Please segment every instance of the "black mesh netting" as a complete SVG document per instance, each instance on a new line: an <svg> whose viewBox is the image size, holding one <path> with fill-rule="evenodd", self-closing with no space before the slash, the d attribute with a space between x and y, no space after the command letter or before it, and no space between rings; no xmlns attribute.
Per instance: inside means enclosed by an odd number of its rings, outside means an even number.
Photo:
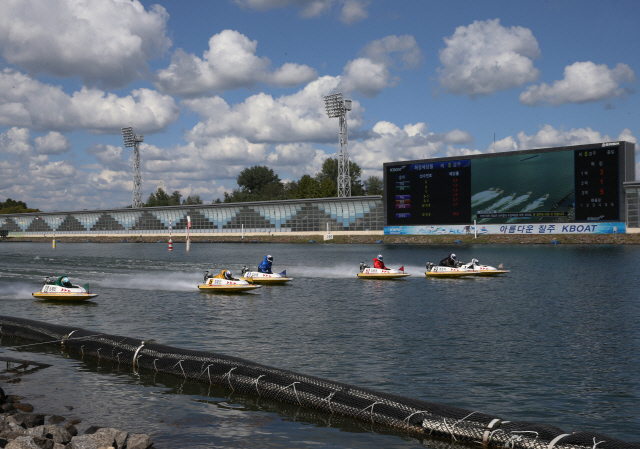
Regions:
<svg viewBox="0 0 640 449"><path fill-rule="evenodd" d="M121 364L170 374L231 389L240 392L259 396L400 429L413 433L448 439L462 443L482 444L487 447L546 449L558 448L569 449L640 449L640 445L627 443L594 433L582 432L569 433L552 426L526 422L508 422L498 417L463 409L370 390L271 367L230 356L176 348L148 341L93 332L77 328L50 324L18 318L0 316L0 335L62 345L68 350Z"/></svg>

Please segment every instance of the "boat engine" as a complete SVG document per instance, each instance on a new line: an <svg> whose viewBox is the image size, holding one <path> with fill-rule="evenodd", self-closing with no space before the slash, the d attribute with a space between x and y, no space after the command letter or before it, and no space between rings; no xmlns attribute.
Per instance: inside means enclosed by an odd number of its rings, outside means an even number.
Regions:
<svg viewBox="0 0 640 449"><path fill-rule="evenodd" d="M244 277L245 273L250 271L250 270L247 266L243 266L242 269L242 277Z"/></svg>
<svg viewBox="0 0 640 449"><path fill-rule="evenodd" d="M360 265L360 270L361 274L363 272L365 268L371 268L363 262L361 262Z"/></svg>
<svg viewBox="0 0 640 449"><path fill-rule="evenodd" d="M426 264L426 268L427 272L431 271L431 270L435 265L434 263L428 262Z"/></svg>

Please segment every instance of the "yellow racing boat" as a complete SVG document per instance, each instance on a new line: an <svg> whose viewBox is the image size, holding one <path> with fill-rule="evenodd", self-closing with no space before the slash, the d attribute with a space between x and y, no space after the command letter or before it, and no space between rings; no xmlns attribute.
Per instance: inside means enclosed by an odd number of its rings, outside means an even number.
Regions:
<svg viewBox="0 0 640 449"><path fill-rule="evenodd" d="M210 276L208 270L205 274L204 283L198 286L200 291L213 292L224 292L228 293L233 292L241 292L248 291L260 288L260 285L254 285L252 282L252 278L242 279L235 279L231 277L231 273L224 269L221 274L216 276ZM225 273L229 273L229 277L225 277Z"/></svg>
<svg viewBox="0 0 640 449"><path fill-rule="evenodd" d="M251 271L248 267L244 266L242 270L242 276L240 279L249 281L250 278L254 284L261 284L268 285L279 284L283 284L294 279L286 276L286 270L280 273L264 273L257 271Z"/></svg>
<svg viewBox="0 0 640 449"><path fill-rule="evenodd" d="M410 276L410 274L404 272L404 266L397 270L393 269L388 269L372 268L362 262L360 265L360 272L357 274L358 278L365 279L396 279Z"/></svg>
<svg viewBox="0 0 640 449"><path fill-rule="evenodd" d="M49 277L45 278L43 287L40 292L31 293L35 298L45 300L70 301L81 301L94 298L98 296L98 294L88 292L90 286L86 283L83 287L71 284L67 276L60 276L56 281L52 281Z"/></svg>
<svg viewBox="0 0 640 449"><path fill-rule="evenodd" d="M474 272L469 270L463 265L456 267L439 266L434 264L430 262L427 262L426 267L427 270L425 274L426 277L437 278L453 278L471 276L475 274Z"/></svg>

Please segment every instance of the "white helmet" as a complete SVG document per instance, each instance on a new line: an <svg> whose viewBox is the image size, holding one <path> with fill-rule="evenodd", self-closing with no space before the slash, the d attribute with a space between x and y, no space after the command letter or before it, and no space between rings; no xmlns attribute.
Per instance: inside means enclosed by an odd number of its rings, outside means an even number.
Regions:
<svg viewBox="0 0 640 449"><path fill-rule="evenodd" d="M227 270L225 272L225 277L228 279L232 278L232 274L231 271Z"/></svg>
<svg viewBox="0 0 640 449"><path fill-rule="evenodd" d="M455 260L456 256L455 254L451 254L450 256L453 260L454 258Z"/></svg>
<svg viewBox="0 0 640 449"><path fill-rule="evenodd" d="M379 254L377 257L378 260L383 261L383 256Z"/></svg>
<svg viewBox="0 0 640 449"><path fill-rule="evenodd" d="M273 257L271 255L267 255L267 261L269 262L273 262Z"/></svg>

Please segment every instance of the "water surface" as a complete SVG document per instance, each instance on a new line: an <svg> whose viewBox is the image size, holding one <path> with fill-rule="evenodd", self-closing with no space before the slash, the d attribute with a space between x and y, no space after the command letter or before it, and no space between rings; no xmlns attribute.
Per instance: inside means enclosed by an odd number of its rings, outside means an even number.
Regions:
<svg viewBox="0 0 640 449"><path fill-rule="evenodd" d="M222 353L289 370L387 392L498 415L505 419L550 424L568 431L583 430L597 432L629 442L640 442L640 309L636 268L640 263L640 248L629 246L508 245L469 245L193 244L188 254L180 243L169 253L166 244L57 243L55 251L48 243L0 243L0 314L161 342L176 347ZM38 412L83 417L87 423L151 434L157 447L327 447L398 448L435 447L435 443L367 424L154 373L135 373L129 368L60 353L59 348L3 339L0 345L2 356L23 358L53 365L22 377L21 383L6 385L7 392L27 396ZM267 287L242 295L205 294L197 291L203 272L229 269L238 275L243 264L255 267L267 253L275 256L274 268L296 279L288 285ZM503 263L512 273L498 278L425 279L424 262L436 262L453 250L465 262L473 257L493 266ZM30 294L40 289L43 276L56 276L67 273L75 284L88 284L99 296L89 303L63 304L35 300ZM356 275L360 261L368 262L381 252L390 268L402 265L413 276L397 281L359 280Z"/></svg>

